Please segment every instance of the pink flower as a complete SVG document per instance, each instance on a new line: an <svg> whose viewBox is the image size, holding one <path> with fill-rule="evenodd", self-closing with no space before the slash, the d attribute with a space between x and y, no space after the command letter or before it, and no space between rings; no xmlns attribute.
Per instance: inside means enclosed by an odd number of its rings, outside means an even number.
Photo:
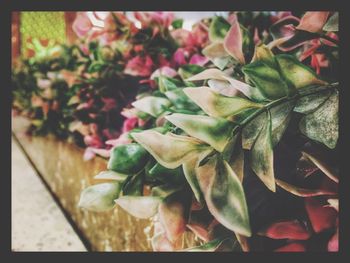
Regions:
<svg viewBox="0 0 350 263"><path fill-rule="evenodd" d="M166 28L170 26L174 18L174 14L170 12L134 12L134 14L135 18L141 22L142 28L144 28L149 26L153 24Z"/></svg>
<svg viewBox="0 0 350 263"><path fill-rule="evenodd" d="M183 48L178 48L174 54L173 55L172 61L175 67L176 67L187 64L187 59L190 53Z"/></svg>
<svg viewBox="0 0 350 263"><path fill-rule="evenodd" d="M97 148L101 148L103 145L103 143L99 137L100 136L94 135L87 135L85 136L84 137L84 143L89 146Z"/></svg>
<svg viewBox="0 0 350 263"><path fill-rule="evenodd" d="M85 12L78 12L76 17L74 21L72 26L73 30L77 35L79 37L85 37L90 30L91 30L93 26L90 20L87 16Z"/></svg>
<svg viewBox="0 0 350 263"><path fill-rule="evenodd" d="M145 57L137 56L128 61L128 62L123 73L135 76L147 77L152 73L153 63L152 58L148 55Z"/></svg>
<svg viewBox="0 0 350 263"><path fill-rule="evenodd" d="M128 137L128 133L124 133L120 135L117 139L109 140L105 142L108 145L112 145L110 146L115 147L117 146L131 143L133 141Z"/></svg>
<svg viewBox="0 0 350 263"><path fill-rule="evenodd" d="M136 117L132 118L129 118L125 120L123 124L122 131L124 133L129 131L136 127L136 126L138 122L138 118Z"/></svg>
<svg viewBox="0 0 350 263"><path fill-rule="evenodd" d="M165 67L162 67L154 71L151 76L150 79L153 79L160 76L161 75L172 78L173 77L174 77L178 74L176 73L178 72L173 69L167 66L163 66Z"/></svg>
<svg viewBox="0 0 350 263"><path fill-rule="evenodd" d="M191 58L189 62L189 64L195 64L200 66L204 66L207 62L208 64L209 59L206 57L202 56L198 54L194 54Z"/></svg>

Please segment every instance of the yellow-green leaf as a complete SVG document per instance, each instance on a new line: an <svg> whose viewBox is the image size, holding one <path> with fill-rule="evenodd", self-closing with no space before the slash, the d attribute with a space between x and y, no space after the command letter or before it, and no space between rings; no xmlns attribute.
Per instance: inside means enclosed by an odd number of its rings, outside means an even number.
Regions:
<svg viewBox="0 0 350 263"><path fill-rule="evenodd" d="M147 96L132 103L132 106L141 111L149 114L154 117L158 117L160 115L164 112L164 107L168 107L172 104L171 103L168 99L164 98L151 96Z"/></svg>

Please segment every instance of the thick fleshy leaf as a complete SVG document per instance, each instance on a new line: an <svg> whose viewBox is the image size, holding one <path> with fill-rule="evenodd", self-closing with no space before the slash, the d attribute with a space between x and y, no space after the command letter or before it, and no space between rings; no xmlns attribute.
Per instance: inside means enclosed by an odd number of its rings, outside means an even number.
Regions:
<svg viewBox="0 0 350 263"><path fill-rule="evenodd" d="M149 114L154 117L158 117L160 115L164 112L164 107L168 107L172 104L171 103L168 99L164 98L151 96L147 96L132 103L132 106L139 110Z"/></svg>
<svg viewBox="0 0 350 263"><path fill-rule="evenodd" d="M176 136L169 133L164 135L155 131L149 130L145 131L131 134L133 138L145 148L160 164L170 169L174 169L194 157L199 153L209 148L209 146L193 138L185 136Z"/></svg>
<svg viewBox="0 0 350 263"><path fill-rule="evenodd" d="M296 29L300 30L309 31L307 32L317 33L321 31L326 22L329 15L329 12L324 11L320 11L314 12L316 11L311 11L305 13Z"/></svg>
<svg viewBox="0 0 350 263"><path fill-rule="evenodd" d="M337 12L335 12L328 20L326 24L324 25L323 30L326 31L331 31L335 32L339 31L339 13Z"/></svg>
<svg viewBox="0 0 350 263"><path fill-rule="evenodd" d="M178 89L176 84L173 80L172 78L169 78L165 76L161 75L158 78L158 86L160 91L164 93L164 92L174 90Z"/></svg>
<svg viewBox="0 0 350 263"><path fill-rule="evenodd" d="M304 244L293 242L295 243L289 243L289 244L274 250L274 252L305 252L306 250L306 246Z"/></svg>
<svg viewBox="0 0 350 263"><path fill-rule="evenodd" d="M224 76L225 79L230 82L231 85L235 88L241 92L246 96L251 99L255 101L262 101L266 100L266 99L259 90L258 88L254 87L251 86L245 83L240 81L233 78Z"/></svg>
<svg viewBox="0 0 350 263"><path fill-rule="evenodd" d="M287 84L283 81L278 70L269 66L261 61L257 61L244 66L242 70L246 77L257 87L264 97L269 98L267 99L274 100L283 97L290 94L289 88Z"/></svg>
<svg viewBox="0 0 350 263"><path fill-rule="evenodd" d="M254 55L251 62L261 61L270 66L271 67L275 67L276 65L276 63L274 58L274 54L272 52L266 45L263 44L255 46L255 50Z"/></svg>
<svg viewBox="0 0 350 263"><path fill-rule="evenodd" d="M306 114L310 113L315 110L330 97L332 91L326 90L324 91L306 96L303 97L298 100L294 108L294 111L297 112L301 113Z"/></svg>
<svg viewBox="0 0 350 263"><path fill-rule="evenodd" d="M260 179L271 191L275 192L276 190L274 171L273 160L273 149L271 132L272 128L271 119L270 113L268 113L267 121L265 123L252 147L251 152L251 166L253 170Z"/></svg>
<svg viewBox="0 0 350 263"><path fill-rule="evenodd" d="M222 70L231 62L231 58L229 54L226 51L224 47L223 43L218 42L214 42L205 47L202 51L203 55L204 55L213 62L213 64L217 67Z"/></svg>
<svg viewBox="0 0 350 263"><path fill-rule="evenodd" d="M292 220L290 221L283 221L274 223L265 228L260 231L259 230L259 235L265 236L274 239L283 239L302 240L306 240L310 238L311 234L306 228L306 227L296 220Z"/></svg>
<svg viewBox="0 0 350 263"><path fill-rule="evenodd" d="M176 113L171 115L166 116L166 119L175 125L183 130L188 134L193 137L197 138L207 143L215 149L220 152L222 152L229 140L233 130L237 126L232 122L228 121L222 118L215 118L206 116L183 114Z"/></svg>
<svg viewBox="0 0 350 263"><path fill-rule="evenodd" d="M274 56L279 66L280 70L283 77L288 83L288 85L296 88L297 89L312 85L324 85L328 83L318 78L317 76L311 69L300 62L293 56L284 54Z"/></svg>
<svg viewBox="0 0 350 263"><path fill-rule="evenodd" d="M79 207L84 208L88 210L97 212L106 211L113 209L115 205L114 201L119 195L121 188L120 182L114 182L112 183L103 183L90 186L84 189L81 193L80 199L78 205Z"/></svg>
<svg viewBox="0 0 350 263"><path fill-rule="evenodd" d="M201 87L197 88L185 88L184 93L200 107L206 113L210 116L217 117L227 117L238 113L249 108L259 108L263 106L262 104L256 103L246 99L239 97L230 97L224 96L214 91L208 87Z"/></svg>
<svg viewBox="0 0 350 263"><path fill-rule="evenodd" d="M124 181L129 175L119 173L112 171L102 171L94 177L95 179L108 180Z"/></svg>
<svg viewBox="0 0 350 263"><path fill-rule="evenodd" d="M158 207L162 200L160 197L150 196L122 196L115 200L116 205L117 204L131 215L138 218L145 219L149 218L155 215L158 211Z"/></svg>
<svg viewBox="0 0 350 263"><path fill-rule="evenodd" d="M173 194L182 190L183 190L183 186L176 186L169 184L164 184L152 188L151 193L152 196L156 196L161 198L164 199Z"/></svg>
<svg viewBox="0 0 350 263"><path fill-rule="evenodd" d="M197 168L199 164L212 150L213 149L208 149L210 150L204 151L192 159L184 163L182 167L183 167L183 171L185 175L187 181L191 188L196 199L199 203L203 203L203 195L201 191L197 176L196 175L196 166Z"/></svg>
<svg viewBox="0 0 350 263"><path fill-rule="evenodd" d="M271 35L272 35L274 39L278 39L286 37L289 37L295 34L295 26L297 26L298 25L300 21L299 18L292 16L287 16L283 18L274 23L270 28Z"/></svg>
<svg viewBox="0 0 350 263"><path fill-rule="evenodd" d="M310 197L305 199L305 206L314 231L317 233L319 233L325 230L333 227L336 225L336 221L338 214L334 209L329 207L324 207L326 206L322 205L320 201L314 197Z"/></svg>
<svg viewBox="0 0 350 263"><path fill-rule="evenodd" d="M332 166L328 164L328 162L316 154L314 153L303 151L302 153L304 157L311 161L314 164L327 176L332 180L337 183L339 182L339 177L337 173L333 167L332 169Z"/></svg>
<svg viewBox="0 0 350 263"><path fill-rule="evenodd" d="M339 134L338 129L338 107L339 109L338 100L339 100L337 91L335 91L317 110L303 117L299 123L299 127L302 133L311 139L322 143L331 149L335 148L337 143Z"/></svg>
<svg viewBox="0 0 350 263"><path fill-rule="evenodd" d="M129 174L134 174L138 172L145 166L149 159L149 155L145 149L140 145L136 143L129 143L131 144L120 145L113 148L111 154L110 158L108 162L107 168L118 173L126 174L131 175Z"/></svg>
<svg viewBox="0 0 350 263"><path fill-rule="evenodd" d="M333 195L337 193L328 190L320 189L307 189L295 186L278 179L274 179L276 180L276 184L288 192L301 197L309 197L316 196L329 195Z"/></svg>
<svg viewBox="0 0 350 263"><path fill-rule="evenodd" d="M236 19L231 26L224 39L224 47L227 52L228 53L237 61L242 64L245 64L245 60L244 55L242 50L243 42L243 38L239 23L237 19Z"/></svg>
<svg viewBox="0 0 350 263"><path fill-rule="evenodd" d="M210 25L209 30L209 38L211 42L223 42L226 35L230 28L230 24L227 20L220 16L215 16L217 17L214 17Z"/></svg>
<svg viewBox="0 0 350 263"><path fill-rule="evenodd" d="M227 228L245 236L250 236L251 234L248 212L244 191L241 182L237 176L226 161L217 159L216 157L212 157L207 163L202 166L198 167L196 171L197 177L207 205L210 212L216 219L218 221Z"/></svg>

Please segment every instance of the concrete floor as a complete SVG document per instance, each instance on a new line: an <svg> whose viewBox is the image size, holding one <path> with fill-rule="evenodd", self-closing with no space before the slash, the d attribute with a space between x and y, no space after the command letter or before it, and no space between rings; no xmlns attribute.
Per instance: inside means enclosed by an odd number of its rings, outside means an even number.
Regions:
<svg viewBox="0 0 350 263"><path fill-rule="evenodd" d="M14 139L12 139L12 251L86 251L85 247L42 182Z"/></svg>

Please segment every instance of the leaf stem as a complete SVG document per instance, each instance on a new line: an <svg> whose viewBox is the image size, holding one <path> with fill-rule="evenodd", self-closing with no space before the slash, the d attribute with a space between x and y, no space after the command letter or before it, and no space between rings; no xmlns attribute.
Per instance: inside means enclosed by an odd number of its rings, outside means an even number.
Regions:
<svg viewBox="0 0 350 263"><path fill-rule="evenodd" d="M340 84L338 82L327 85L323 86L321 86L316 90L311 91L313 92L307 92L302 94L298 93L293 96L289 97L287 96L268 103L258 110L254 112L240 123L239 122L238 129L243 129L245 125L246 125L256 117L265 111L269 111L272 108L286 102L296 100L301 98L307 96L318 93L327 89L331 89L334 88ZM234 130L237 131L237 129Z"/></svg>

